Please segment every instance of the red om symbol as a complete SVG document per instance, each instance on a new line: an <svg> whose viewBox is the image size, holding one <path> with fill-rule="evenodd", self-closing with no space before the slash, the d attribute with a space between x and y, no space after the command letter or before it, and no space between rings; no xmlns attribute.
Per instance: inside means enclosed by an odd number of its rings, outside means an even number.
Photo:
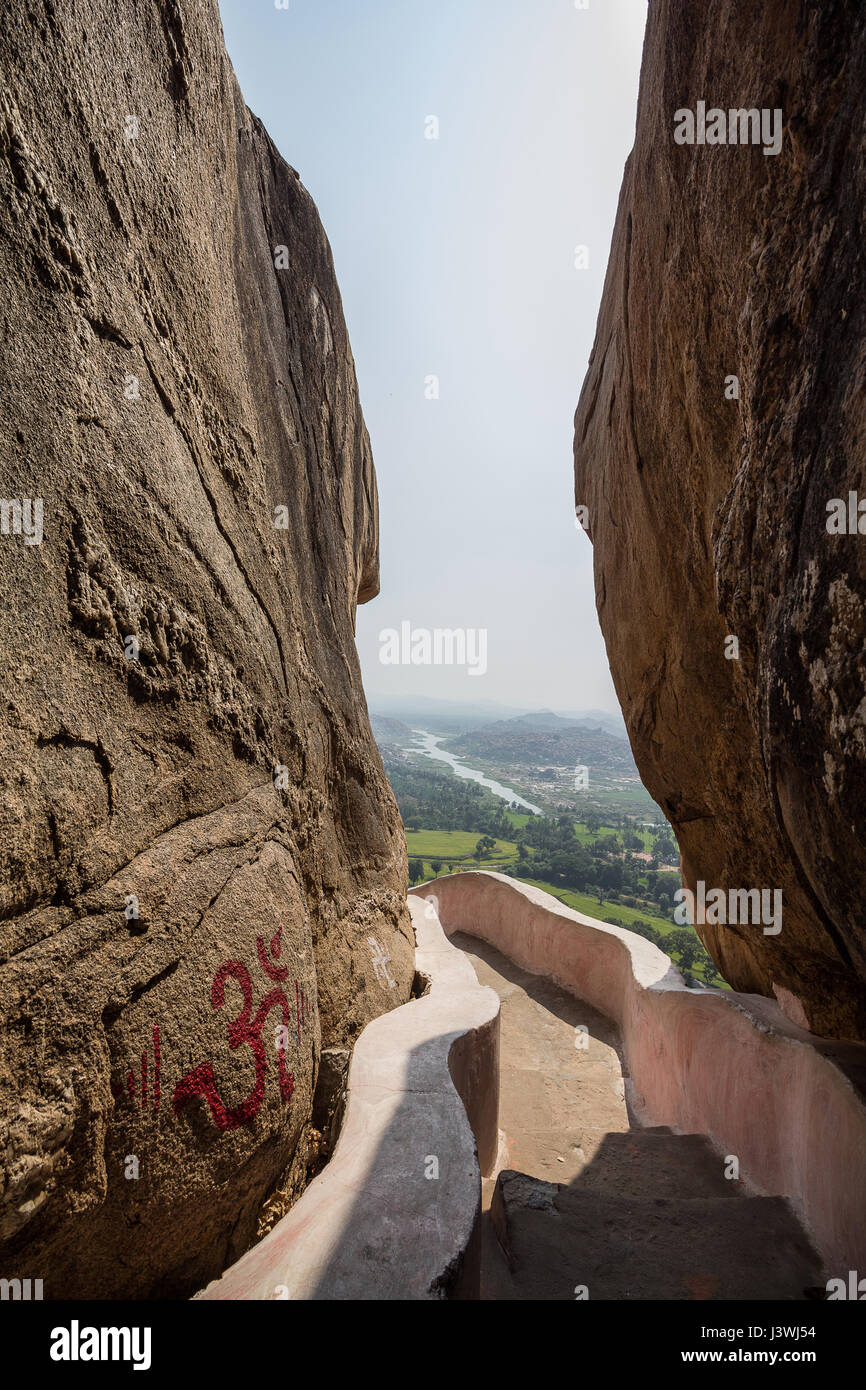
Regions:
<svg viewBox="0 0 866 1390"><path fill-rule="evenodd" d="M226 1107L217 1089L211 1062L202 1062L176 1084L173 1100L176 1115L196 1096L204 1096L208 1102L214 1122L221 1131L229 1131L252 1121L260 1109L265 1091L267 1056L261 1033L268 1014L279 1006L286 1031L290 1020L290 1006L282 990L274 987L263 999L252 1021L253 990L249 972L240 961L227 961L220 966L213 979L211 989L212 1008L216 1011L224 1008L226 980L233 979L240 988L243 999L243 1009L228 1026L229 1045L233 1051L245 1043L251 1047L256 1063L255 1085L248 1098L233 1108ZM263 937L257 937L257 952L260 965L271 979L282 983L288 976L288 966L277 966L267 958ZM294 1085L294 1075L286 1071L284 1047L278 1047L279 1084L283 1100L290 1102ZM281 927L270 942L270 952L276 961L281 951Z"/></svg>

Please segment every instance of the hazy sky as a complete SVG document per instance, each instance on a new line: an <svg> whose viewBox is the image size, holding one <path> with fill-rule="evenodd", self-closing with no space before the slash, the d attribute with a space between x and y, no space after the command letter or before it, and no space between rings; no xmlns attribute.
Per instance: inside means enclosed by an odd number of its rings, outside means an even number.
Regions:
<svg viewBox="0 0 866 1390"><path fill-rule="evenodd" d="M270 0L220 0L225 37L246 100L314 197L332 245L380 487L382 593L358 612L357 639L370 704L380 692L562 708L617 707L594 606L591 546L574 522L571 424L592 344L623 166L633 140L646 0L590 0L586 11L567 0L293 0L281 10ZM465 667L381 665L380 632L407 622L416 628L487 629L487 674L470 676ZM589 269L574 268L577 245L588 247ZM439 140L426 138L430 115L438 119ZM439 377L439 399L426 399L432 375Z"/></svg>

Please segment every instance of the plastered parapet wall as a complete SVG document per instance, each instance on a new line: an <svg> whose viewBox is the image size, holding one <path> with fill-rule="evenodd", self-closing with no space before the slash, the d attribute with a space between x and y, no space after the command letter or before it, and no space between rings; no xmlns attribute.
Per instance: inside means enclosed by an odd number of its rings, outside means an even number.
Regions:
<svg viewBox="0 0 866 1390"><path fill-rule="evenodd" d="M345 1118L332 1160L270 1234L197 1296L203 1299L315 1299L416 1300L478 1296L478 1230L482 1176L494 1167L498 1145L499 1000L494 991L479 984L471 963L447 941L432 906L410 895L409 904L417 941L416 968L424 994L366 1026L355 1047L350 1067Z"/></svg>
<svg viewBox="0 0 866 1390"><path fill-rule="evenodd" d="M468 872L436 880L415 890L417 896L434 899L445 934L463 930L488 942L524 969L547 977L608 1015L619 1025L636 1108L646 1123L706 1134L724 1153L738 1156L741 1175L761 1194L787 1196L812 1236L832 1278L866 1265L866 1107L863 1099L866 1074L866 1046L820 1040L788 1021L772 1000L728 991L687 988L668 956L642 937L568 909L548 894L495 873Z"/></svg>

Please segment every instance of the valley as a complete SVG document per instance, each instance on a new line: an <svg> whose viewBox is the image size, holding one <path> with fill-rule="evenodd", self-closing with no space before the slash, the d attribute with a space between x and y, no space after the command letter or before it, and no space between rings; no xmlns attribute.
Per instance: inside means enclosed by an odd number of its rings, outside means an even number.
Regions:
<svg viewBox="0 0 866 1390"><path fill-rule="evenodd" d="M437 735L411 728L411 723L374 714L372 724L405 827L411 886L441 876L481 869L501 873L550 892L569 908L651 939L675 960L689 985L726 987L691 926L674 921L675 896L681 885L676 847L669 827L639 781L627 742L601 726L544 712ZM589 785L595 796L569 792L564 780L574 774L571 759L591 758ZM521 808L516 797L536 796L538 807ZM439 761L441 745L447 745L445 762ZM618 798L614 793L618 783L624 793Z"/></svg>

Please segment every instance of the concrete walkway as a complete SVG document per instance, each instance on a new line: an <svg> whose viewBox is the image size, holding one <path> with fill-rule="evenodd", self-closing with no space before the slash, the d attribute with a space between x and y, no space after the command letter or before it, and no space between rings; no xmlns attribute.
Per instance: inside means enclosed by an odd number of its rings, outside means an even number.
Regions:
<svg viewBox="0 0 866 1390"><path fill-rule="evenodd" d="M530 974L481 940L457 931L450 940L470 958L480 982L493 988L501 998L500 1152L496 1170L483 1184L481 1299L802 1299L823 1280L820 1263L784 1198L752 1196L725 1175L725 1160L702 1135L678 1135L666 1128L642 1129L630 1114L618 1032L610 1020L545 977Z"/></svg>

